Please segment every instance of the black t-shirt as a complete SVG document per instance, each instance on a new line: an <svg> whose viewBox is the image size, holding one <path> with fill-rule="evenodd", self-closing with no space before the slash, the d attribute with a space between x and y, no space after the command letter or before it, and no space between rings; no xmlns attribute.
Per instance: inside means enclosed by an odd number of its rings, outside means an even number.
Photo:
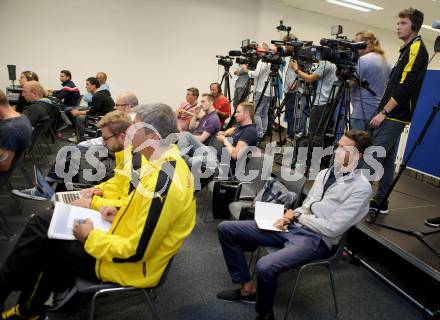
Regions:
<svg viewBox="0 0 440 320"><path fill-rule="evenodd" d="M102 116L114 110L115 103L114 102L110 95L110 92L107 90L102 90L98 91L93 95L92 100L90 104L90 109L87 114L87 115L94 116Z"/></svg>
<svg viewBox="0 0 440 320"><path fill-rule="evenodd" d="M233 135L232 136L232 144L235 148L240 140L244 142L249 146L256 146L257 140L257 136L256 125L254 124L250 124L248 125L240 126L236 128ZM235 175L236 161L236 160L231 159L231 163L230 168L232 174Z"/></svg>
<svg viewBox="0 0 440 320"><path fill-rule="evenodd" d="M0 120L0 149L7 150L15 152L25 149L31 145L32 127L30 122L26 116L20 114L20 116L3 120Z"/></svg>
<svg viewBox="0 0 440 320"><path fill-rule="evenodd" d="M256 125L254 124L250 124L248 125L240 126L236 128L232 137L233 142L232 143L232 144L235 148L240 140L244 142L249 146L256 146L257 140L257 136Z"/></svg>

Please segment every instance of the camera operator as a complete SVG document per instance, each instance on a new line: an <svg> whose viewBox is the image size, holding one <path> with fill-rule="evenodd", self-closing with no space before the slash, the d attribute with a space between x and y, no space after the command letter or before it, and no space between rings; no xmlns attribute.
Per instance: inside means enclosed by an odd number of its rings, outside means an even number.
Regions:
<svg viewBox="0 0 440 320"><path fill-rule="evenodd" d="M379 112L371 121L370 125L375 128L373 135L373 146L381 146L385 148L386 152L386 157L378 159L383 166L384 173L379 183L379 187L376 194L370 202L370 211L372 215L369 221L373 223L378 213L388 213L388 205L386 197L388 191L392 183L395 166L394 161L399 139L405 126L410 123L428 64L428 53L420 35L418 33L423 23L424 13L414 8L409 8L399 12L397 22L397 36L405 43L400 49L400 56L390 74L386 89L378 108Z"/></svg>
<svg viewBox="0 0 440 320"><path fill-rule="evenodd" d="M298 78L294 70L293 60L290 60L286 70L283 89L284 94L285 98L285 120L287 124L287 136L289 139L293 139L294 132L295 118L295 102L297 94L301 94L302 90L299 84ZM293 35L289 34L283 37L283 41L295 41L299 40ZM286 45L286 52L293 52L293 47L289 45ZM302 115L298 119L297 117L296 121L301 121Z"/></svg>
<svg viewBox="0 0 440 320"><path fill-rule="evenodd" d="M234 92L233 103L234 108L237 108L238 105L241 101L244 92L246 87L249 80L249 76L245 68L247 69L248 65L240 64L238 68L234 71L234 74L238 76L235 82L234 88L235 88Z"/></svg>
<svg viewBox="0 0 440 320"><path fill-rule="evenodd" d="M331 109L328 103L329 96L334 82L337 81L336 72L336 65L328 61L322 60L320 61L316 70L309 74L299 69L298 63L295 59L292 63L292 67L294 71L300 79L304 80L307 84L316 83L316 90L311 108L308 133L314 135L322 118L327 118Z"/></svg>
<svg viewBox="0 0 440 320"><path fill-rule="evenodd" d="M372 133L369 123L375 114L379 105L381 99L385 91L386 82L388 78L391 68L385 57L384 52L381 47L379 41L373 33L369 31L361 31L355 34L355 42L363 41L367 43L367 48L359 50L360 59L358 60L357 71L360 81L352 82L350 88L351 102L353 106L353 110L350 119L352 129L363 130Z"/></svg>
<svg viewBox="0 0 440 320"><path fill-rule="evenodd" d="M264 135L267 129L268 121L268 115L271 98L275 93L273 93L271 97L271 91L268 85L266 89L263 96L263 91L265 83L269 76L270 72L270 64L266 63L263 63L261 59L260 59L257 64L255 71L248 70L247 65L242 65L244 71L248 73L249 77L254 79L255 87L255 93L254 97L253 102L256 107L255 114L255 120L257 131L257 136L260 140ZM257 55L260 57L269 51L269 47L267 43L263 42L258 45L257 50ZM259 102L261 97L261 102Z"/></svg>

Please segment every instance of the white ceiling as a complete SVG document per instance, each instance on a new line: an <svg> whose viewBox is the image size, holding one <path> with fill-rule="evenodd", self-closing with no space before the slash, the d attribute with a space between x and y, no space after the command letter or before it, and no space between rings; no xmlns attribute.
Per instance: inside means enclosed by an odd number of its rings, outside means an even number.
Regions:
<svg viewBox="0 0 440 320"><path fill-rule="evenodd" d="M440 0L363 0L384 8L385 9L379 11L363 12L328 3L324 0L279 0L283 3L296 8L343 19L372 26L378 28L394 31L395 27L397 13L402 9L412 7L416 8L424 13L424 24L431 25L432 21L440 19ZM424 38L434 41L440 33L435 31L429 30L422 28L420 32Z"/></svg>

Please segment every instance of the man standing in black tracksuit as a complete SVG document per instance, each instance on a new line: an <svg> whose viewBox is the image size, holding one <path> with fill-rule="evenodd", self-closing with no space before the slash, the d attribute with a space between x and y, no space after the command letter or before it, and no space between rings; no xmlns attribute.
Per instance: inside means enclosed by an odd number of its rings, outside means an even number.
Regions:
<svg viewBox="0 0 440 320"><path fill-rule="evenodd" d="M385 148L386 152L386 157L376 159L383 165L384 172L379 184L378 190L376 194L370 202L370 222L374 221L378 213L388 213L388 202L385 198L388 190L393 182L395 166L394 162L400 136L405 126L410 123L428 64L428 53L420 35L418 34L423 22L424 14L420 11L413 8L402 10L398 15L397 26L397 35L404 43L400 50L400 56L389 77L388 84L383 97L379 106L379 113L371 119L370 125L375 129L373 136L373 146L381 146Z"/></svg>
<svg viewBox="0 0 440 320"><path fill-rule="evenodd" d="M71 79L72 77L70 70L61 70L59 79L62 83L62 89L53 91L51 90L48 91L48 94L52 94L52 96L62 101L63 109L67 107L75 106L79 105L80 94L79 90Z"/></svg>

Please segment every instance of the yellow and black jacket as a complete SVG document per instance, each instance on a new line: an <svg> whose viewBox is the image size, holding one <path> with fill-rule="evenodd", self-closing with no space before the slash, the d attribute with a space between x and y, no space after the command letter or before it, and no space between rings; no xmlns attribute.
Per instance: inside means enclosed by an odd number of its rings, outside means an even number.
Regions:
<svg viewBox="0 0 440 320"><path fill-rule="evenodd" d="M96 186L99 189L103 192L103 196L93 196L90 208L98 211L101 206L106 206L120 208L127 205L129 199L130 187L131 167L138 169L141 165L145 165L147 160L140 153L133 157L132 150L132 145L127 150L123 150L115 153L115 163L114 176L110 179ZM133 162L142 162L138 164Z"/></svg>
<svg viewBox="0 0 440 320"><path fill-rule="evenodd" d="M412 41L401 48L399 58L391 72L389 80L383 97L381 101L379 110L382 110L391 97L397 102L397 106L388 114L388 119L408 123L410 122L416 105L417 100L428 64L428 53L424 44L420 36L416 36Z"/></svg>
<svg viewBox="0 0 440 320"><path fill-rule="evenodd" d="M108 233L95 229L89 235L85 243L85 250L91 255L97 259L95 269L98 278L105 282L114 282L123 285L139 287L148 287L157 284L168 262L172 258L182 245L184 240L191 232L195 224L196 203L194 196L194 180L188 167L180 156L178 148L174 144L171 149L154 161L147 161L142 166L139 183L134 182L136 188L130 195L129 203L125 206L121 207Z"/></svg>

